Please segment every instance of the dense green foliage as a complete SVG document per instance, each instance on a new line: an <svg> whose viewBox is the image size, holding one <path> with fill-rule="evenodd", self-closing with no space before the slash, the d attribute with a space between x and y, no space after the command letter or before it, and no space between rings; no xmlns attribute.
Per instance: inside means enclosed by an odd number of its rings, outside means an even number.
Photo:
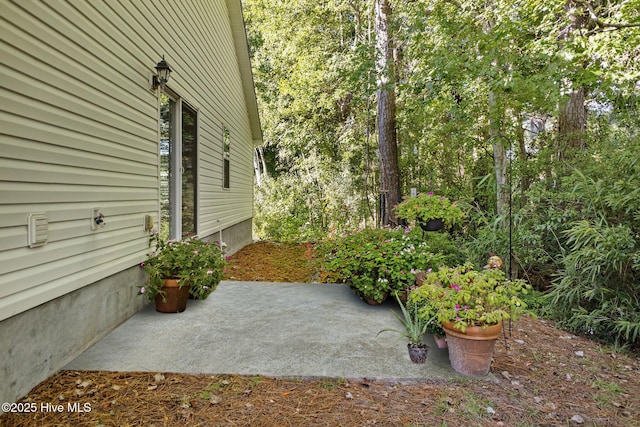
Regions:
<svg viewBox="0 0 640 427"><path fill-rule="evenodd" d="M569 328L624 345L638 346L640 330L638 267L639 218L638 161L640 125L640 0L602 2L554 0L392 2L392 35L396 49L395 60L399 159L403 191L432 192L465 202L465 221L447 242L465 251L464 260L481 266L492 253L503 257L508 275L526 278L537 290L547 293L545 311L550 311ZM379 175L375 120L376 113L373 18L373 0L339 0L308 2L297 0L245 0L244 5L265 144L258 152L259 184L256 188L256 236L284 240L316 240L375 225L378 220ZM363 287L378 279L375 266L365 263L368 273L358 272Z"/></svg>
<svg viewBox="0 0 640 427"><path fill-rule="evenodd" d="M416 283L416 275L444 264L454 265L462 261L461 255L447 233L429 233L426 237L419 228L412 229L367 229L341 237L323 242L319 252L325 255L323 268L327 275L328 280L349 284L357 295L363 298L370 298L380 302L389 292L406 290Z"/></svg>
<svg viewBox="0 0 640 427"><path fill-rule="evenodd" d="M556 314L570 328L606 339L612 339L618 344L639 342L640 333L640 184L640 140L636 139L628 144L606 145L592 151L592 159L579 170L575 170L567 179L566 203L575 214L575 219L561 230L565 243L558 260L560 266L548 297L551 306L556 308Z"/></svg>

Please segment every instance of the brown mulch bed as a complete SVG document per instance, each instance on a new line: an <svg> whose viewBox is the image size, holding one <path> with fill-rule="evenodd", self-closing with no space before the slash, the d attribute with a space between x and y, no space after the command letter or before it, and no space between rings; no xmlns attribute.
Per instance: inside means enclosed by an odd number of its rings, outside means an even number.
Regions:
<svg viewBox="0 0 640 427"><path fill-rule="evenodd" d="M496 347L492 369L496 382L479 380L427 381L416 383L392 383L363 380L326 379L303 380L221 375L216 376L163 373L129 373L62 371L37 386L19 402L23 411L33 409L32 413L6 413L0 417L0 426L218 426L344 426L367 425L400 426L553 426L557 425L622 426L640 425L640 360L556 328L551 321L524 318L512 325L511 331ZM303 282L313 279L316 269L311 246L261 242L249 246L233 256L228 274L228 279Z"/></svg>

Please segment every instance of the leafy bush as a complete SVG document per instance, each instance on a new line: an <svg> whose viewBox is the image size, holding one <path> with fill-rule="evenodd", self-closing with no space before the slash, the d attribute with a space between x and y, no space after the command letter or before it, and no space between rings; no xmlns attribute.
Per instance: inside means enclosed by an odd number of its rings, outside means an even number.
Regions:
<svg viewBox="0 0 640 427"><path fill-rule="evenodd" d="M450 201L447 197L435 195L432 191L427 193L422 193L413 197L407 197L403 202L398 205L396 209L398 217L412 221L414 220L419 223L426 223L431 220L437 219L441 219L447 227L451 227L462 222L464 217L464 213L456 203Z"/></svg>
<svg viewBox="0 0 640 427"><path fill-rule="evenodd" d="M255 187L254 198L255 213L253 221L254 233L258 238L287 242L319 241L329 232L355 228L362 221L366 205L361 195L354 191L357 186L357 180L350 174L348 165L325 160L312 153L307 153L306 157L299 160L286 171L276 176L263 179L260 185Z"/></svg>
<svg viewBox="0 0 640 427"><path fill-rule="evenodd" d="M438 237L424 239L420 229L366 229L355 233L332 240L325 241L320 247L320 252L325 254L323 269L326 275L326 280L349 284L356 294L363 298L371 298L380 302L387 292L406 290L416 283L416 274L438 266L450 260L459 258L456 248L442 232Z"/></svg>
<svg viewBox="0 0 640 427"><path fill-rule="evenodd" d="M592 163L580 171L575 171L571 177L574 183L571 193L575 206L580 206L581 218L571 222L562 234L567 244L567 249L560 260L561 267L547 297L548 304L554 308L555 317L572 330L589 334L599 339L633 347L638 346L640 335L640 191L637 184L640 180L640 141L636 140L628 145L606 146L592 152Z"/></svg>

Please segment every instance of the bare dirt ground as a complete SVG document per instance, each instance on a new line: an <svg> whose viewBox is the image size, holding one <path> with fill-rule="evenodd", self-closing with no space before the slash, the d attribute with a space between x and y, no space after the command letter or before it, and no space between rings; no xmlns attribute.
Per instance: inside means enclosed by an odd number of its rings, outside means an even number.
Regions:
<svg viewBox="0 0 640 427"><path fill-rule="evenodd" d="M624 354L556 328L551 321L525 318L514 323L496 347L492 369L497 381L469 380L443 382L391 383L362 380L327 379L304 380L222 375L218 376L159 373L88 372L62 371L38 385L20 402L22 413L6 413L0 416L0 426L351 426L371 425L392 426L640 426L640 360L637 355ZM311 246L258 242L233 255L227 279L248 280L306 282L317 276L317 264Z"/></svg>

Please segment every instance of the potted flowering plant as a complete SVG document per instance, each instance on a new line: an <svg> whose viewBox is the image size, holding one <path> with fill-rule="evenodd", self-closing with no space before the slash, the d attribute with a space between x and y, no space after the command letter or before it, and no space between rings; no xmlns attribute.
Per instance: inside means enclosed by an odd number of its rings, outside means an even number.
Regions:
<svg viewBox="0 0 640 427"><path fill-rule="evenodd" d="M474 270L470 263L453 268L442 267L428 274L423 285L412 292L410 299L420 307L419 312L425 318L437 313L437 318L446 333L451 363L456 371L472 375L486 375L489 370L494 343L501 331L502 321L506 319L516 319L526 312L526 303L520 298L532 288L522 280L507 280L503 271L499 269ZM485 355L484 359L477 357L465 359L467 352ZM469 349L473 345L482 345L481 349Z"/></svg>
<svg viewBox="0 0 640 427"><path fill-rule="evenodd" d="M147 283L140 288L140 294L146 295L150 300L155 300L158 310L158 302L166 304L168 292L172 296L176 292L199 299L205 299L214 291L221 280L226 262L226 258L218 244L206 242L195 238L189 237L180 241L172 240L164 241L155 233L150 240L156 244L155 251L149 254L149 258L141 265L149 276ZM170 307L169 312L183 311L186 306L186 301L175 310ZM174 287L182 291L173 291Z"/></svg>
<svg viewBox="0 0 640 427"><path fill-rule="evenodd" d="M432 192L421 193L416 196L407 198L397 206L396 211L399 218L411 221L414 220L423 228L427 229L429 221L441 221L442 225L447 227L451 227L462 222L464 216L463 212L457 204L446 197L436 195Z"/></svg>

